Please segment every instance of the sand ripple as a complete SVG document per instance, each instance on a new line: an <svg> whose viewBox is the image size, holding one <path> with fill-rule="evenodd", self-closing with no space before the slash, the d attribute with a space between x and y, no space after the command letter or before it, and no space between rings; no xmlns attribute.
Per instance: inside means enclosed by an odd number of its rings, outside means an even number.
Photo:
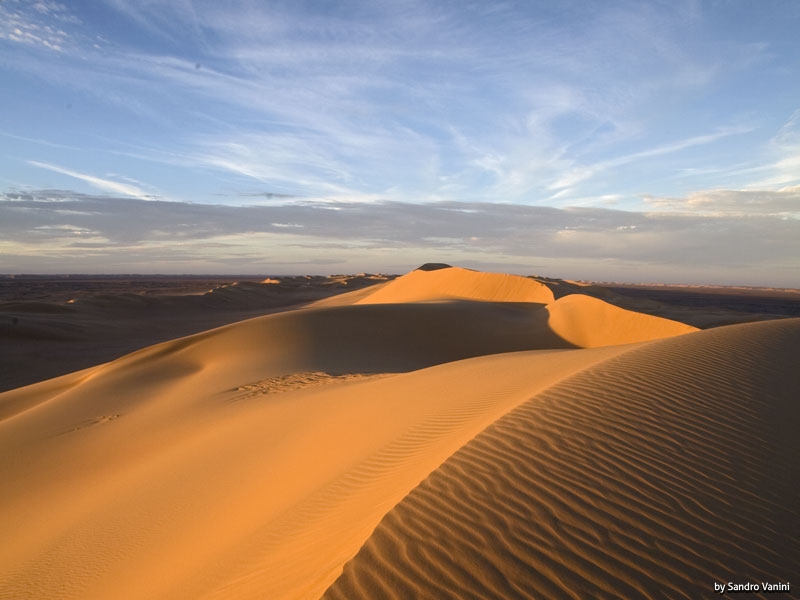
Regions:
<svg viewBox="0 0 800 600"><path fill-rule="evenodd" d="M590 368L541 393L496 422L449 459L387 515L325 598L687 598L713 597L715 582L787 582L795 575L800 559L800 444L797 438L799 373L792 365L800 353L800 320L734 326L651 343Z"/></svg>

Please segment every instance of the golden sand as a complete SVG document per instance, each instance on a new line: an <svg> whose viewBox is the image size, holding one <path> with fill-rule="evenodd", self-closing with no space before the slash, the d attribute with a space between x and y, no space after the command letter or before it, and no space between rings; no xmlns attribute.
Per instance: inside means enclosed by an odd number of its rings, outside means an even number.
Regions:
<svg viewBox="0 0 800 600"><path fill-rule="evenodd" d="M800 319L755 323L703 331L672 321L621 309L579 293L555 299L548 286L528 278L451 268L417 272L294 310L255 318L143 349L103 365L0 394L0 532L0 598L343 598L712 597L714 581L775 581L790 578L798 563L798 412Z"/></svg>

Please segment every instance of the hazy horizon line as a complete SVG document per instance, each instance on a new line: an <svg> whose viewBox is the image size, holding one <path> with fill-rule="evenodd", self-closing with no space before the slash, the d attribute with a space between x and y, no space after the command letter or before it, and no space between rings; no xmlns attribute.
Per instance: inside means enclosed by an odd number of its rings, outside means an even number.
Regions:
<svg viewBox="0 0 800 600"><path fill-rule="evenodd" d="M347 276L351 277L376 275L399 277L418 269L415 268L405 272L364 271L348 273L271 273L267 272L251 273L86 273L0 273L0 279L8 280L28 278L34 279L55 278L77 278L82 277L95 279L110 278L135 278L139 279L158 278L226 279L247 278L290 277L330 277ZM800 287L788 287L773 285L758 285L674 282L660 281L617 281L586 279L560 278L535 274L523 274L501 271L485 271L452 265L453 267L482 272L501 273L529 278L539 278L552 281L571 281L588 284L608 286L652 286L701 288L727 288L736 289L790 291L800 292Z"/></svg>

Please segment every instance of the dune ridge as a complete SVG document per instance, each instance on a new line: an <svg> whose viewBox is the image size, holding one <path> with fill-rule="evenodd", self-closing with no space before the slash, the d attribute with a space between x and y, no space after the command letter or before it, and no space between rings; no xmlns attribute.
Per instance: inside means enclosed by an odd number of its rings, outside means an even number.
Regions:
<svg viewBox="0 0 800 600"><path fill-rule="evenodd" d="M324 597L329 598L526 598L530 597L611 598L712 597L714 582L787 582L800 562L800 471L800 446L796 433L800 418L796 393L800 377L791 364L800 351L800 320L796 320L738 325L645 344L578 373L544 391L495 422L457 452L390 512Z"/></svg>
<svg viewBox="0 0 800 600"><path fill-rule="evenodd" d="M360 304L420 302L454 299L490 302L526 302L548 304L554 300L553 294L546 285L528 278L513 275L472 271L456 267L445 266L434 270L416 270L391 281L371 288L366 296L357 302Z"/></svg>

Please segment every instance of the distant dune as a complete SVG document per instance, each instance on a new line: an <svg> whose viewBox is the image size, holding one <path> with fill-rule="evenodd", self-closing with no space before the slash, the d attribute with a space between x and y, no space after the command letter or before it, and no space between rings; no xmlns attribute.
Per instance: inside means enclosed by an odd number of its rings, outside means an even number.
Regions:
<svg viewBox="0 0 800 600"><path fill-rule="evenodd" d="M372 288L366 297L358 301L359 304L394 303L436 301L457 299L490 302L527 302L547 304L554 300L553 294L546 285L528 278L511 275L470 271L454 267L431 270L416 270L394 280L383 284L378 289Z"/></svg>
<svg viewBox="0 0 800 600"><path fill-rule="evenodd" d="M715 581L788 581L800 563L800 459L797 357L800 353L800 318L698 331L689 325L623 309L581 293L555 295L544 281L432 264L396 279L364 279L353 291L151 346L97 366L0 394L0 532L0 598L561 598L712 598ZM347 277L325 283L348 289Z"/></svg>

